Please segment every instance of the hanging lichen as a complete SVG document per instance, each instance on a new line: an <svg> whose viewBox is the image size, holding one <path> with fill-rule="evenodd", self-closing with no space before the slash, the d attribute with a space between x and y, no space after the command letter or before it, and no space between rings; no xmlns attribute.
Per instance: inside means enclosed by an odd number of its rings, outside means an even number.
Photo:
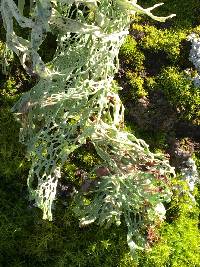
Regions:
<svg viewBox="0 0 200 267"><path fill-rule="evenodd" d="M155 16L150 12L160 4L148 9L143 9L133 1L118 0L114 1L108 0L97 1L93 0L59 0L50 1L46 0L30 1L30 17L23 16L24 1L18 1L19 9L13 0L1 0L1 9L8 47L16 53L28 74L39 78L38 83L16 103L13 109L21 123L20 141L26 144L29 157L32 163L28 179L28 185L31 198L35 200L36 206L42 209L44 219L52 220L52 204L55 199L58 180L61 176L61 168L71 154L89 140L94 146L103 163L102 166L108 169L107 175L101 178L97 185L96 196L90 204L82 207L85 198L79 193L77 197L80 206L76 208L76 213L81 216L81 226L97 220L101 225L105 222L111 223L115 221L118 225L123 214L129 231L127 237L129 248L133 251L138 247L144 247L145 241L139 230L144 223L149 224L164 219L164 210L163 201L169 201L171 197L169 175L174 172L163 155L150 153L147 143L124 130L124 108L117 93L120 89L113 80L119 66L118 57L119 49L126 35L135 12L144 13L155 19L162 21L166 20ZM48 32L53 32L57 37L57 49L52 61L46 64L42 61L38 51ZM15 34L15 26L16 22L29 33L27 40Z"/></svg>

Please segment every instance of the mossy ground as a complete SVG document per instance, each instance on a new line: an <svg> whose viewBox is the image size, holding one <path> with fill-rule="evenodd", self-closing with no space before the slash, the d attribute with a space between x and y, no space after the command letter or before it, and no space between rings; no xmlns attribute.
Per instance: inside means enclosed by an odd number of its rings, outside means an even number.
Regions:
<svg viewBox="0 0 200 267"><path fill-rule="evenodd" d="M100 228L95 225L79 229L78 220L73 216L71 199L68 195L65 200L58 198L55 205L53 222L43 221L41 211L35 207L29 200L26 182L29 168L29 163L26 157L26 149L18 142L19 126L10 110L17 98L33 84L19 66L15 57L11 63L10 75L6 76L0 73L0 174L1 181L0 194L0 266L31 266L65 266L74 267L78 266L131 267L200 267L200 253L199 244L200 238L198 226L198 209L186 194L180 194L178 188L183 185L177 178L174 182L175 186L174 197L171 204L167 206L167 221L152 235L152 248L147 253L138 253L138 259L131 259L127 245L125 226L117 227L113 225L110 229ZM199 15L200 5L198 0L185 1L165 0L165 5L157 10L157 14L162 15L177 13L177 17L162 24L143 17L137 17L136 22L131 26L130 33L121 50L121 68L117 79L123 88L122 98L127 109L127 128L146 140L154 151L162 150L164 152L168 151L171 139L177 138L177 124L183 121L198 127L200 118L199 109L199 89L193 87L192 83L185 78L184 69L192 66L188 59L190 46L186 39L191 32L199 32L200 19ZM79 182L74 174L77 170L81 169L87 172L98 159L93 151L89 149L86 154L84 149L80 149L75 158L65 166L63 180L69 179L79 187ZM194 141L192 136L188 136L195 145L195 154L197 165L200 170L200 139L198 134ZM158 2L141 0L140 5L150 6ZM197 192L196 197L200 205L199 196ZM2 30L1 39L4 40L4 34ZM45 48L42 57L46 57ZM139 109L140 117L136 114Z"/></svg>
<svg viewBox="0 0 200 267"><path fill-rule="evenodd" d="M167 14L176 13L176 17L163 23L154 22L153 20L142 17L137 17L130 29L130 33L121 49L121 64L120 81L123 77L122 87L124 84L125 90L121 95L127 105L128 100L135 101L139 98L146 97L151 101L152 95L159 91L163 93L165 98L173 107L179 119L189 120L199 124L200 120L199 108L200 106L200 90L194 87L192 83L187 77L185 70L189 68L194 71L194 67L189 60L190 43L187 40L187 36L194 32L199 34L199 20L198 11L200 7L198 1L164 1L164 5L158 8L156 14L163 16ZM151 6L158 1L140 1L143 6ZM130 112L129 105L126 113Z"/></svg>

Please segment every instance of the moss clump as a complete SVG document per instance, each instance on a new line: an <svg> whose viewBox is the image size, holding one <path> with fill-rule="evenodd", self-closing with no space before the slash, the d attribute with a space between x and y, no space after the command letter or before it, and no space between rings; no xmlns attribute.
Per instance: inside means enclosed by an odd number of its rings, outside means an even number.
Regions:
<svg viewBox="0 0 200 267"><path fill-rule="evenodd" d="M178 69L173 67L169 67L169 68L164 69L160 75L158 77L158 86L164 93L170 104L175 107L182 118L187 119L193 121L193 120L198 121L200 118L200 92L199 88L196 88L183 71L179 71Z"/></svg>
<svg viewBox="0 0 200 267"><path fill-rule="evenodd" d="M141 98L142 97L147 96L147 92L145 91L144 84L144 79L136 73L128 71L127 70L126 75L127 81L130 87L130 94L133 100L137 98Z"/></svg>
<svg viewBox="0 0 200 267"><path fill-rule="evenodd" d="M120 50L120 56L121 54L123 64L129 68L133 70L140 71L144 68L143 65L144 59L145 59L144 55L141 50L138 49L137 41L130 35L129 34L126 38L126 39Z"/></svg>
<svg viewBox="0 0 200 267"><path fill-rule="evenodd" d="M122 98L127 106L130 107L130 102L136 102L136 100L142 97L148 97L153 90L161 90L164 94L166 99L172 107L176 108L177 117L182 119L189 120L196 124L199 124L200 93L199 88L195 88L189 76L183 71L188 68L192 69L192 65L189 59L190 44L187 41L187 36L193 31L197 31L198 30L196 26L192 28L192 25L176 27L172 24L162 28L160 24L154 23L144 23L140 19L140 23L136 23L131 26L130 33L121 49L121 65L124 71L123 76L124 81L121 85L126 89L122 93ZM197 5L192 2L195 6Z"/></svg>
<svg viewBox="0 0 200 267"><path fill-rule="evenodd" d="M187 32L180 29L181 30L167 29L158 29L154 26L145 25L145 26L140 25L136 24L133 24L131 30L134 32L138 32L143 33L143 39L142 37L140 41L139 39L139 44L142 49L146 49L157 52L160 51L164 51L167 55L169 59L173 60L177 60L180 55L180 44L182 40L186 39L187 35Z"/></svg>

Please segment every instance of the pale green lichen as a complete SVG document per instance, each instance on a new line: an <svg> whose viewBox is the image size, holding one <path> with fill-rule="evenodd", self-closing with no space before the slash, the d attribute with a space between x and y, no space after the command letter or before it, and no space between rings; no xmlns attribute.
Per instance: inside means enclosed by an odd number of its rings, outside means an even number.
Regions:
<svg viewBox="0 0 200 267"><path fill-rule="evenodd" d="M150 152L147 144L133 135L123 130L124 114L124 108L117 93L120 88L113 81L114 75L118 69L118 53L132 19L131 17L135 12L144 13L155 19L163 22L166 18L155 17L151 12L157 5L152 8L144 9L137 5L135 1L89 1L85 0L79 1L37 1L35 5L31 7L31 15L28 19L22 15L23 5L20 5L20 12L13 0L1 0L1 12L7 34L7 44L18 56L23 66L30 75L37 75L41 78L38 83L16 103L13 110L21 121L22 127L19 140L27 145L29 155L32 165L29 173L28 182L31 198L35 200L37 206L43 210L43 218L52 220L52 204L55 199L58 180L61 176L61 169L71 153L84 144L89 140L93 143L97 153L103 161L103 166L109 169L110 175L106 178L116 191L120 182L126 187L134 186L135 190L134 194L140 198L137 209L133 208L136 203L126 206L121 211L113 210L118 222L122 214L126 216L128 208L128 213L139 214L141 210L144 217L148 219L145 203L146 192L155 192L151 185L161 186L159 194L153 201L147 200L149 208L156 211L157 206L167 194L169 200L171 194L166 176L173 174L173 170L163 155L154 154ZM52 61L45 65L40 56L38 51L48 31L56 33L58 46ZM138 246L133 239L137 231L137 224L131 223L131 218L127 220L128 228L128 243L133 252ZM14 18L22 28L28 28L30 35L28 40L16 35L13 22ZM100 199L100 206L107 201L106 187L105 191ZM104 190L105 178L99 182L99 190ZM158 219L160 214L155 214L154 220ZM119 194L123 196L123 186ZM103 221L110 220L108 215ZM136 187L137 183L141 183L141 187Z"/></svg>

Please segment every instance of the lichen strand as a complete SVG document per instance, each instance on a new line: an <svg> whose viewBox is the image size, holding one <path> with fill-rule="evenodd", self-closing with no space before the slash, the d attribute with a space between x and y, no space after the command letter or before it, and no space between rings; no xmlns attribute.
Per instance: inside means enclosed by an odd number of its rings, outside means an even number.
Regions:
<svg viewBox="0 0 200 267"><path fill-rule="evenodd" d="M43 218L52 220L52 209L55 198L58 181L61 177L61 168L71 154L89 139L102 161L102 167L108 169L107 176L99 182L98 187L106 192L96 198L90 207L94 215L91 222L95 220L101 224L110 220L119 223L120 215L125 215L128 231L127 240L132 253L137 248L144 247L144 241L137 245L132 239L136 236L142 240L139 229L142 224L131 217L132 213L141 220L152 222L161 220L157 207L163 202L171 198L170 183L167 177L174 172L163 155L151 153L146 143L123 130L124 118L124 108L117 93L119 88L113 81L114 75L118 70L118 53L125 36L128 32L131 17L135 12L147 14L152 18L164 22L166 18L154 16L151 12L157 5L151 8L143 9L133 1L114 1L105 0L100 2L92 1L82 1L65 3L65 1L40 1L31 10L32 15L28 18L23 16L13 1L3 0L1 4L1 11L5 28L7 32L7 44L18 56L23 66L29 75L40 77L39 82L17 102L13 109L22 125L20 140L27 146L30 159L32 163L29 174L28 183L31 198L35 200L36 206L43 210ZM48 31L57 32L57 48L53 60L46 65L39 55L39 48L45 38ZM14 30L13 18L23 28L30 28L30 41L18 36ZM113 192L120 190L119 195L116 200L121 198L122 206L114 207L107 188L107 181L112 184ZM124 190L139 197L138 203L134 209L135 203L126 202ZM95 214L96 204L106 207L98 212L99 219ZM82 219L83 224L88 223L87 208ZM131 181L135 186L135 192L131 193ZM106 209L108 211L106 219L101 211ZM148 194L149 200L144 200ZM154 194L156 190L160 193ZM137 186L141 182L141 187Z"/></svg>

